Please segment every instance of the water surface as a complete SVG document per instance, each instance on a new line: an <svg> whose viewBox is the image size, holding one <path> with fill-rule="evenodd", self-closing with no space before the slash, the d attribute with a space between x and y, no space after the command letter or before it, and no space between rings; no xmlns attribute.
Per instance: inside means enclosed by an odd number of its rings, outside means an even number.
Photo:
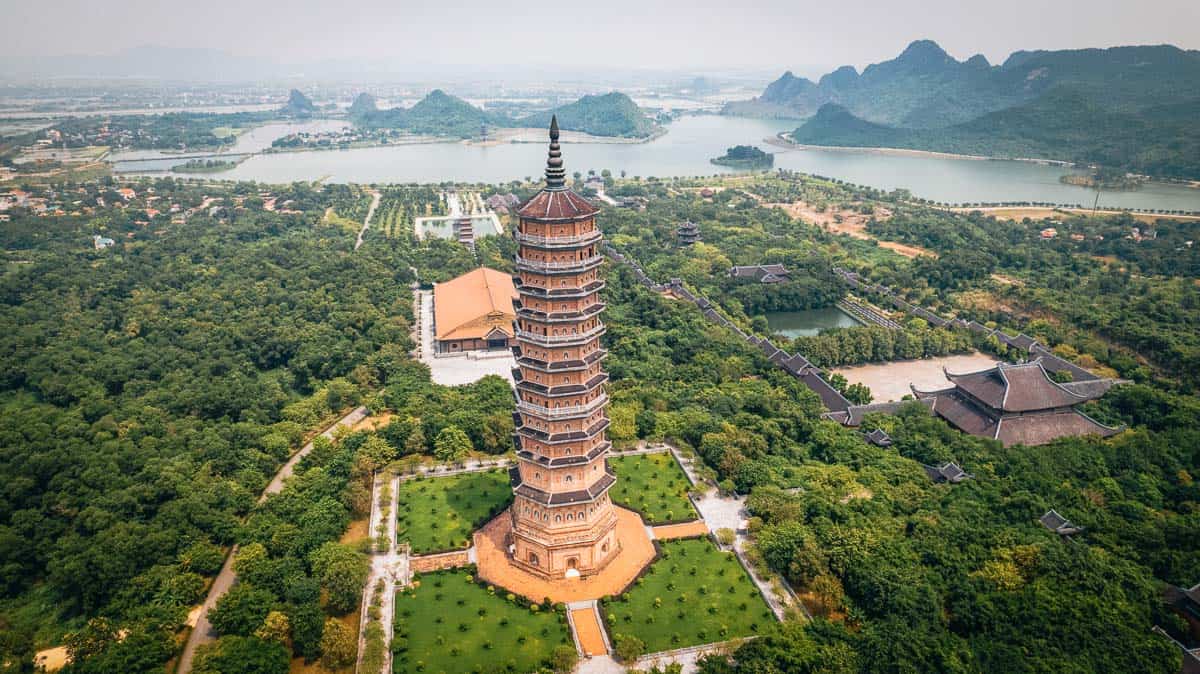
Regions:
<svg viewBox="0 0 1200 674"><path fill-rule="evenodd" d="M1059 177L1071 169L1014 161L985 161L816 149L788 150L765 145L763 140L795 126L793 121L695 115L672 121L666 134L646 143L563 143L568 172L608 169L617 175L649 177L706 176L737 171L708 162L736 144L754 144L776 153L776 167L827 176L882 189L906 188L918 197L952 203L1026 201L1092 206L1097 195L1093 189L1059 183ZM539 175L545 162L545 146L540 143L509 143L484 147L454 141L321 151L277 153L253 156L218 177L274 183L322 179L333 182L377 183L400 182L435 183L446 181L497 183ZM1101 192L1099 207L1186 210L1200 210L1200 190L1174 185L1151 184L1132 192ZM300 124L270 124L242 135L230 152L255 151L269 146L272 138L300 130L335 129L345 125L345 121L321 120ZM118 165L118 170L167 170L174 160ZM134 158L124 153L115 159Z"/></svg>
<svg viewBox="0 0 1200 674"><path fill-rule="evenodd" d="M771 332L783 335L790 338L818 335L822 330L834 328L854 327L862 324L846 313L836 307L826 307L814 309L786 312L768 312L766 316Z"/></svg>

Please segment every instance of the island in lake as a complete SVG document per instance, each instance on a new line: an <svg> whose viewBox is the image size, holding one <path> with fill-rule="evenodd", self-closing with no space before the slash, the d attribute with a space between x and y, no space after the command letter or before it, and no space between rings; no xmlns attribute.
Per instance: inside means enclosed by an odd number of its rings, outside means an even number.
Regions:
<svg viewBox="0 0 1200 674"><path fill-rule="evenodd" d="M766 152L755 146L743 145L738 145L728 149L725 155L710 160L712 164L744 169L762 169L774 167L774 155Z"/></svg>
<svg viewBox="0 0 1200 674"><path fill-rule="evenodd" d="M182 164L176 165L171 167L171 171L181 173L208 173L219 172L231 169L237 166L237 162L233 161L213 159L192 159Z"/></svg>

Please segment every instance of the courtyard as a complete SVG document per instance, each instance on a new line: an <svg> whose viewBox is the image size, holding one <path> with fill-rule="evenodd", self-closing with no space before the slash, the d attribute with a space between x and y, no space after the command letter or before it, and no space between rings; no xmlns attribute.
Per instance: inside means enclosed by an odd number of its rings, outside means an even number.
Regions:
<svg viewBox="0 0 1200 674"><path fill-rule="evenodd" d="M489 471L468 473L447 477L409 479L400 483L397 495L397 542L409 542L413 554L425 554L465 548L469 546L473 531L508 505L513 496L505 471Z"/></svg>
<svg viewBox="0 0 1200 674"><path fill-rule="evenodd" d="M553 608L528 606L518 598L499 588L480 586L466 569L423 575L411 586L396 595L393 672L447 672L497 671L530 672L549 666L555 648L561 646L574 650L564 615Z"/></svg>
<svg viewBox="0 0 1200 674"><path fill-rule="evenodd" d="M699 517L687 496L690 483L683 471L669 452L626 456L613 454L609 462L616 472L618 479L610 494L613 502L639 512L648 524L674 523L693 520Z"/></svg>
<svg viewBox="0 0 1200 674"><path fill-rule="evenodd" d="M427 365L430 369L432 381L437 384L454 386L472 383L490 374L498 375L513 384L512 369L517 365L511 351L483 351L441 356L435 355L433 319L433 291L417 291L414 304L417 308L420 327L419 334L419 360Z"/></svg>
<svg viewBox="0 0 1200 674"><path fill-rule="evenodd" d="M620 634L637 637L645 643L647 652L655 652L749 636L758 632L774 622L775 618L756 587L734 555L720 550L708 538L661 542L661 555L643 576L626 593L603 602L601 608L610 638L616 640Z"/></svg>
<svg viewBox="0 0 1200 674"><path fill-rule="evenodd" d="M905 395L911 395L910 383L922 390L934 390L951 386L950 382L944 376L943 368L953 373L963 373L981 370L992 367L998 360L988 355L978 352L974 353L922 359L870 364L832 369L831 374L842 374L850 384L859 383L866 385L872 392L874 402L900 401Z"/></svg>

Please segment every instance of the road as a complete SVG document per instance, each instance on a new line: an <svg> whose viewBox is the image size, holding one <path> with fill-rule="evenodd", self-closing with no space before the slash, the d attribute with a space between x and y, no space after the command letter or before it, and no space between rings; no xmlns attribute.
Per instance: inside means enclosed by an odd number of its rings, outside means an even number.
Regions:
<svg viewBox="0 0 1200 674"><path fill-rule="evenodd" d="M175 670L176 674L190 674L197 646L215 641L216 636L206 615L232 586L236 581L236 575L233 569L233 563L237 550L235 545L227 557L220 571L214 580L182 652ZM280 469L261 494L258 502L262 503L269 495L277 493L282 490L285 480L294 474L295 467L301 459L312 451L314 442L310 441L294 454ZM325 437L332 438L334 431L340 426L353 426L367 415L367 408L360 406L349 412L320 434Z"/></svg>
<svg viewBox="0 0 1200 674"><path fill-rule="evenodd" d="M354 249L357 251L363 242L363 238L370 225L373 216L381 200L381 193L376 190L371 190L372 202L364 219L363 225L358 233Z"/></svg>

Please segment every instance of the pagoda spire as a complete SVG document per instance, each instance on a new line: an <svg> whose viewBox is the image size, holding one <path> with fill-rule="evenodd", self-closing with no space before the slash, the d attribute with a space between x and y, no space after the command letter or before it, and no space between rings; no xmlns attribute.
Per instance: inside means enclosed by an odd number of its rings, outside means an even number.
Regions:
<svg viewBox="0 0 1200 674"><path fill-rule="evenodd" d="M546 190L566 190L566 173L559 143L559 130L556 115L552 115L549 131L550 140L547 164L545 174Z"/></svg>

